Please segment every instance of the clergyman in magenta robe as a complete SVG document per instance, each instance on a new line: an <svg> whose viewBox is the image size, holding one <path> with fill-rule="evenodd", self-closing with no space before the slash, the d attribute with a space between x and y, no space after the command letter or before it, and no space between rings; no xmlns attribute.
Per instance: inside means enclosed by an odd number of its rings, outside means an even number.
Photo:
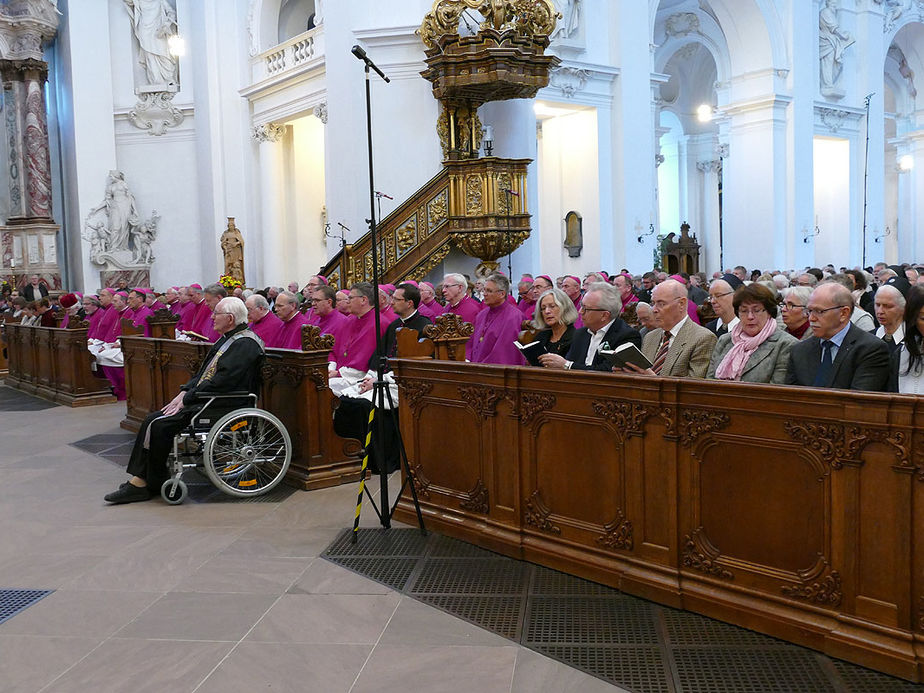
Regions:
<svg viewBox="0 0 924 693"><path fill-rule="evenodd" d="M485 281L484 295L487 308L479 313L475 319L473 335L466 345L466 358L473 363L487 363L505 365L525 365L525 360L514 342L519 336L523 315L517 307L506 300L509 290L509 282L503 275L491 274Z"/></svg>
<svg viewBox="0 0 924 693"><path fill-rule="evenodd" d="M362 371L366 371L370 359L375 351L376 344L375 323L375 313L373 309L374 291L372 285L367 282L361 282L353 285L350 291L350 303L351 313L356 317L350 319L348 327L345 331L343 344L339 345L334 361L339 369L344 368L350 368Z"/></svg>
<svg viewBox="0 0 924 693"><path fill-rule="evenodd" d="M325 284L320 284L311 294L311 300L314 315L319 319L317 324L322 335L328 334L334 337L334 345L329 354L329 361L335 362L337 354L344 343L350 331L350 323L353 318L345 315L336 309L336 290Z"/></svg>
<svg viewBox="0 0 924 693"><path fill-rule="evenodd" d="M445 309L435 298L435 291L433 285L429 282L420 282L419 289L421 296L421 301L418 307L418 312L432 320L444 313Z"/></svg>
<svg viewBox="0 0 924 693"><path fill-rule="evenodd" d="M445 275L443 282L443 293L446 300L446 308L443 314L452 313L462 318L465 322L474 323L475 319L484 306L467 295L468 285L467 281L463 275L454 273Z"/></svg>
<svg viewBox="0 0 924 693"><path fill-rule="evenodd" d="M271 347L275 345L278 333L282 326L282 321L270 310L267 299L259 294L254 294L246 299L245 303L250 321L250 329L261 338L267 347Z"/></svg>
<svg viewBox="0 0 924 693"><path fill-rule="evenodd" d="M272 346L278 348L302 350L302 326L306 324L306 318L299 310L298 300L294 292L284 291L278 294L275 303L275 312L282 322L280 329Z"/></svg>

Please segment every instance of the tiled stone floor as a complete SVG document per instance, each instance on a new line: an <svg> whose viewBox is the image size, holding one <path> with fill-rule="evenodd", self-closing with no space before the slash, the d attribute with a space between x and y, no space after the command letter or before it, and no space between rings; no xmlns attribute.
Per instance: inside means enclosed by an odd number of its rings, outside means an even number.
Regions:
<svg viewBox="0 0 924 693"><path fill-rule="evenodd" d="M0 386L3 409L0 437L0 589L52 589L56 591L0 625L0 689L5 693L147 693L291 691L302 693L366 692L598 692L621 690L317 557L351 521L356 486L294 493L279 501L260 503L194 502L171 508L159 500L110 508L101 497L123 481L124 449L118 450L123 403L70 410L67 406L42 409L32 401L13 406L9 390ZM70 444L97 435L114 435L115 446L87 452ZM376 526L375 517L366 511L363 526ZM108 459L96 455L112 450Z"/></svg>

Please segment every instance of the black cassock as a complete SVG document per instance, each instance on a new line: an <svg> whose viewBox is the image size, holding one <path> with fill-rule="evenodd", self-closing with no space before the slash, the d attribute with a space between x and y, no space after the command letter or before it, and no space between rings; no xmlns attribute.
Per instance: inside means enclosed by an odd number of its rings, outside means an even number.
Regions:
<svg viewBox="0 0 924 693"><path fill-rule="evenodd" d="M149 487L156 491L170 477L166 463L172 449L174 436L188 425L194 414L201 409L210 395L242 391L258 393L260 385L260 370L264 355L263 342L252 333L234 338L247 330L247 325L243 324L226 333L212 346L195 376L180 388L185 392L182 410L170 416L164 416L162 411L153 412L146 417L137 435L127 468L129 474L145 479ZM246 402L221 403L224 412L244 406ZM228 348L215 360L216 356L228 341ZM146 436L149 443L145 447Z"/></svg>

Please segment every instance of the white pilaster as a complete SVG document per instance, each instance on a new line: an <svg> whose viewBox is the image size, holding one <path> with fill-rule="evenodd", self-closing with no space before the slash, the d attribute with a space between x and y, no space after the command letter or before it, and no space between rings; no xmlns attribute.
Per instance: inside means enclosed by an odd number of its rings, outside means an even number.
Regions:
<svg viewBox="0 0 924 693"><path fill-rule="evenodd" d="M286 257L287 250L285 242L285 221L286 217L283 197L285 165L282 139L285 131L285 126L267 124L254 129L254 139L259 143L261 232L260 236L262 265L261 272L257 272L255 286L276 285L285 284L288 280L285 274L287 266Z"/></svg>

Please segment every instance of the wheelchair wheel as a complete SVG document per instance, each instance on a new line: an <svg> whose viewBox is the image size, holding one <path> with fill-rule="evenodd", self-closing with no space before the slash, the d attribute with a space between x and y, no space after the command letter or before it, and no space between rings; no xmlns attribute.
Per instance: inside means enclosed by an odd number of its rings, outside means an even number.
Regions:
<svg viewBox="0 0 924 693"><path fill-rule="evenodd" d="M188 490L187 486L183 480L178 478L171 478L163 483L161 489L161 495L164 501L171 505L177 505L183 503L188 494Z"/></svg>
<svg viewBox="0 0 924 693"><path fill-rule="evenodd" d="M230 495L238 497L258 496L274 488L283 478L290 464L292 447L287 430L278 418L266 411L254 408L237 410L225 415L212 426L204 444L203 461L205 472L217 488Z"/></svg>

